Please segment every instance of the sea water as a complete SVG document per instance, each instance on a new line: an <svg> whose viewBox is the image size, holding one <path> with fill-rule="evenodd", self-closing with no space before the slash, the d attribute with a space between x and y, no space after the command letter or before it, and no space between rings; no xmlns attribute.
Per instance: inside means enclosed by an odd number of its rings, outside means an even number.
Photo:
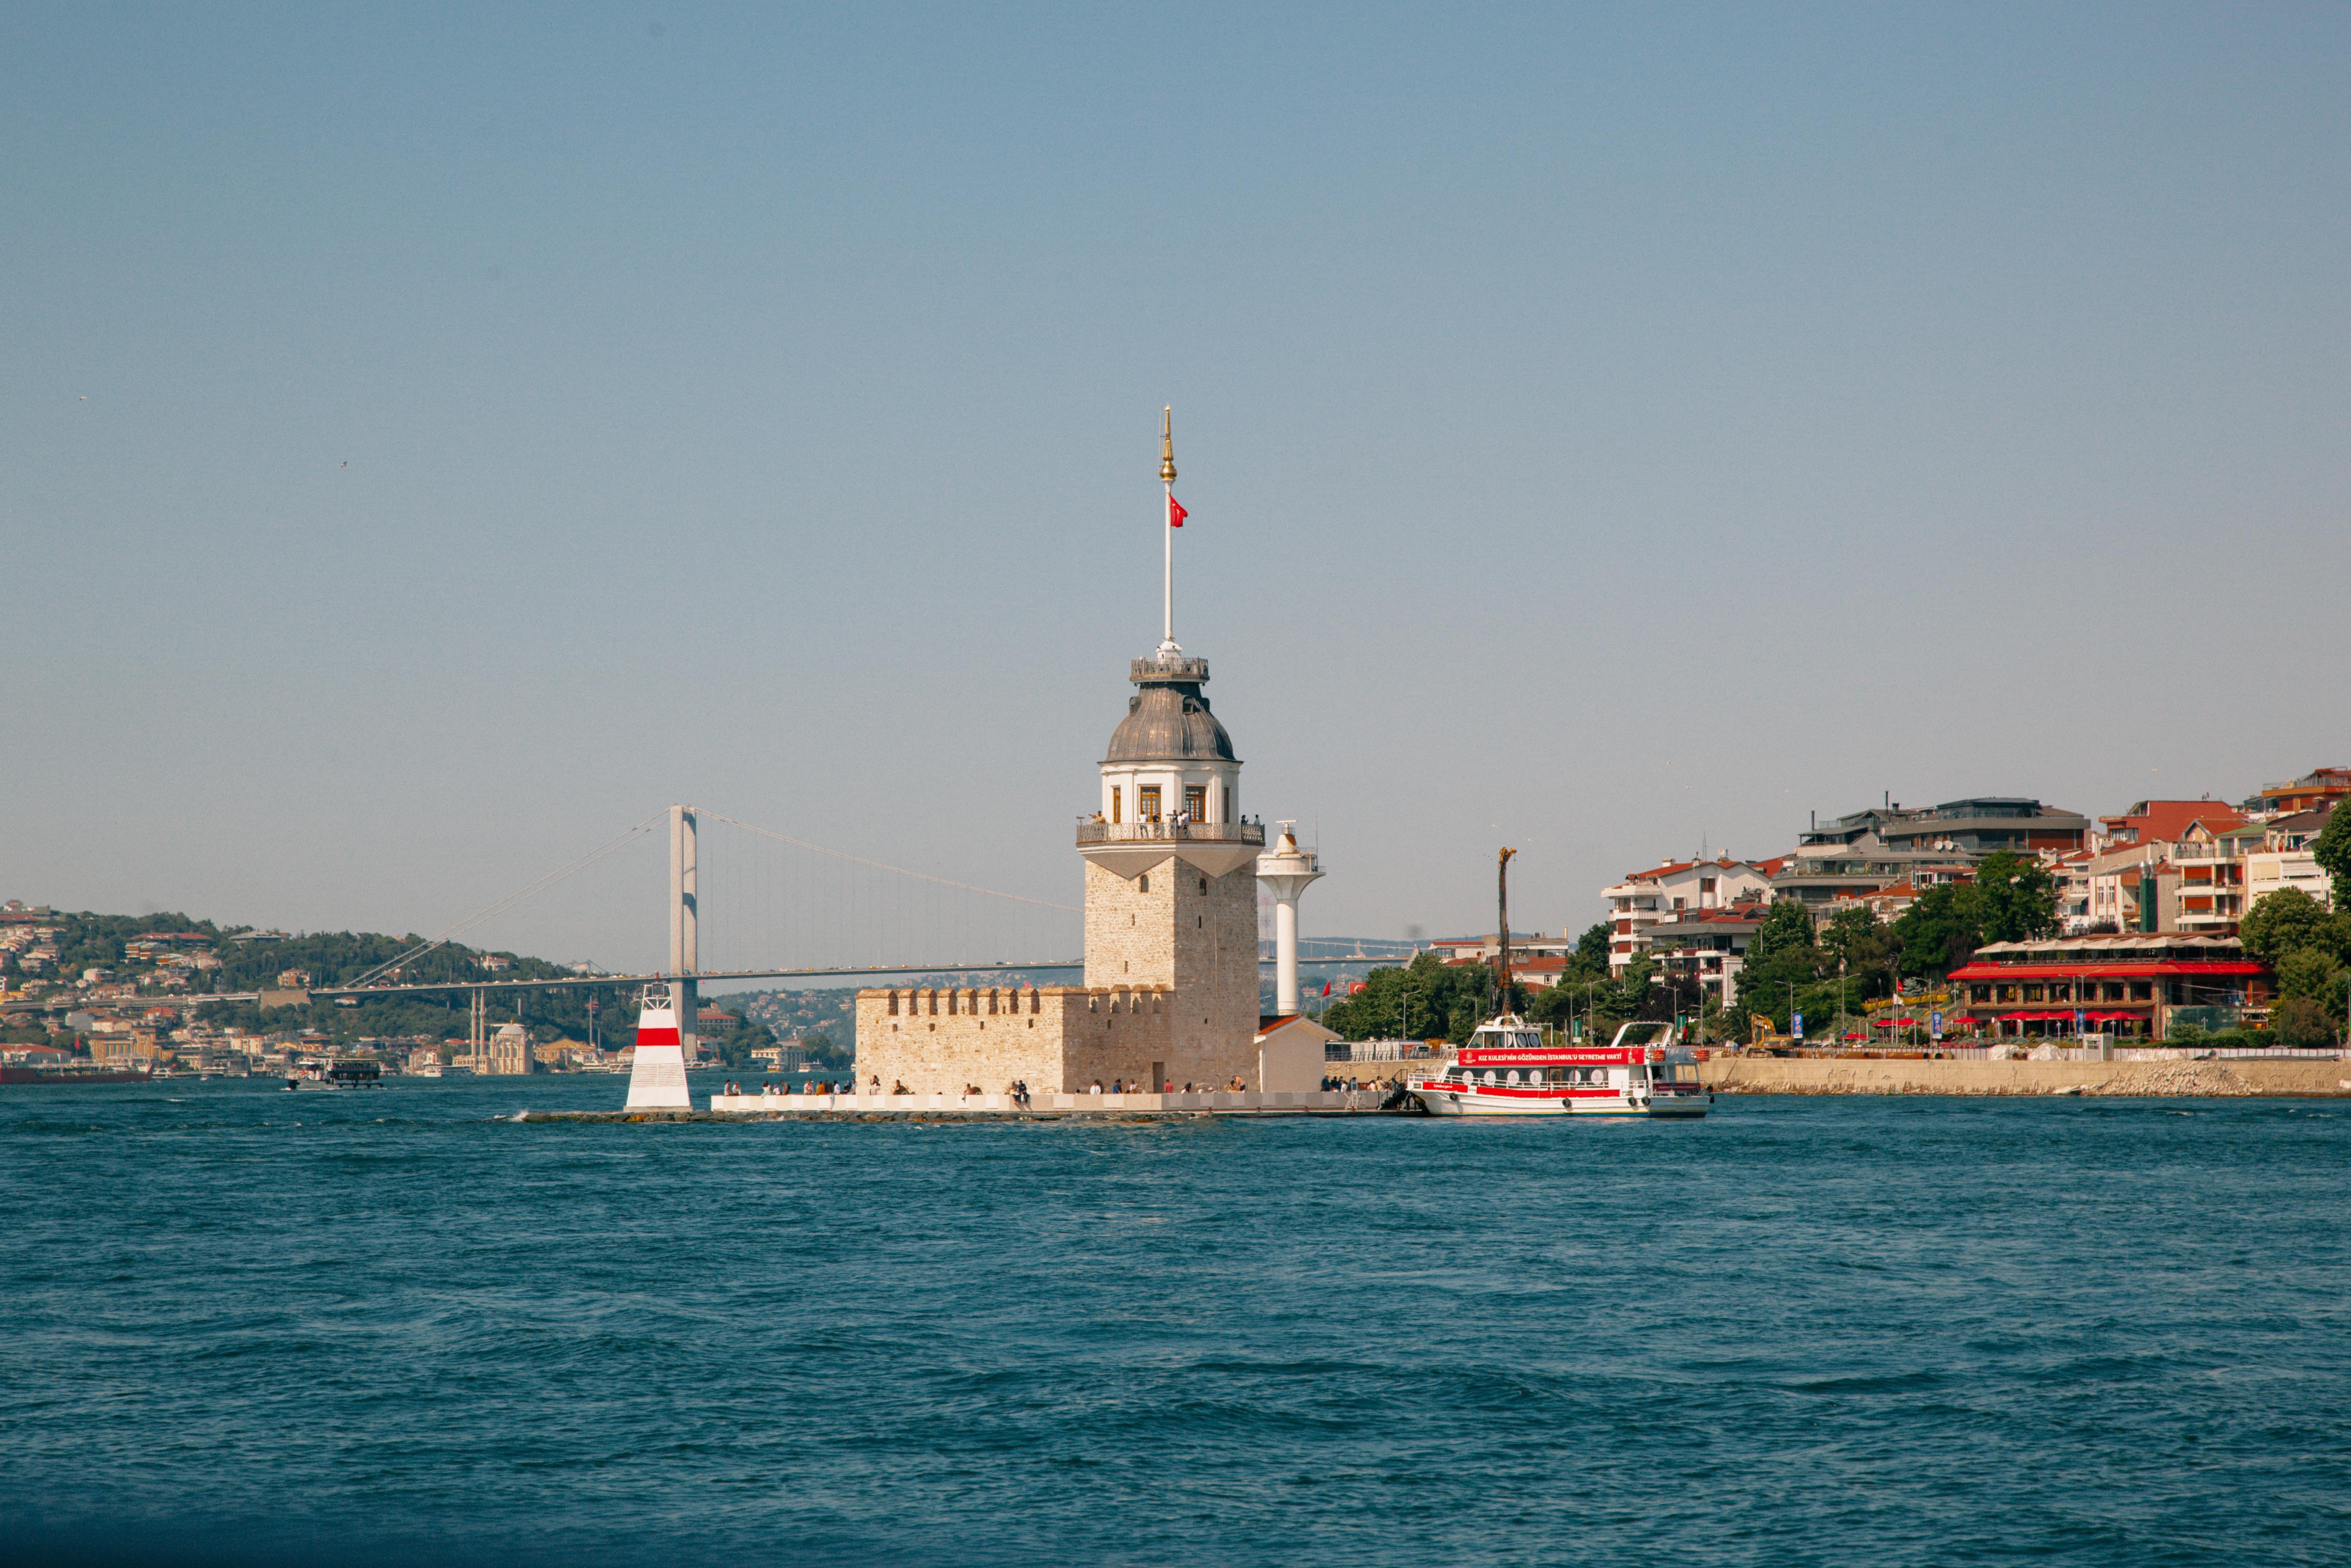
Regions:
<svg viewBox="0 0 2351 1568"><path fill-rule="evenodd" d="M1726 1098L1703 1124L1374 1118L973 1124L589 1124L513 1121L516 1110L617 1106L621 1078L394 1082L380 1091L295 1094L259 1082L1 1090L0 1538L17 1560L1201 1563L2187 1563L2351 1562L2351 1103L2259 1101Z"/></svg>

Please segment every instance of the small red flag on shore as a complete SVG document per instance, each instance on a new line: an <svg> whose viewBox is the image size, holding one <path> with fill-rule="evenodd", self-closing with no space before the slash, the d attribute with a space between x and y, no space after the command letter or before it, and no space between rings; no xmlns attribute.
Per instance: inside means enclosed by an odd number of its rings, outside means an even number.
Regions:
<svg viewBox="0 0 2351 1568"><path fill-rule="evenodd" d="M1169 528L1181 528L1188 513L1173 497L1171 492L1168 497L1169 517Z"/></svg>

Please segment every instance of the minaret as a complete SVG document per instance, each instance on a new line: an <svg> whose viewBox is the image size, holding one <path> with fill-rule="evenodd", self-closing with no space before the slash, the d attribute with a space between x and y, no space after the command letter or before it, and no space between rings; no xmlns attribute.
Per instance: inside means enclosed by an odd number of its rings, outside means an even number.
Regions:
<svg viewBox="0 0 2351 1568"><path fill-rule="evenodd" d="M1257 879L1266 883L1276 900L1277 1016L1290 1016L1300 1012L1297 904L1305 888L1322 876L1317 854L1301 850L1294 837L1292 821L1281 822L1283 831L1274 850L1257 860Z"/></svg>

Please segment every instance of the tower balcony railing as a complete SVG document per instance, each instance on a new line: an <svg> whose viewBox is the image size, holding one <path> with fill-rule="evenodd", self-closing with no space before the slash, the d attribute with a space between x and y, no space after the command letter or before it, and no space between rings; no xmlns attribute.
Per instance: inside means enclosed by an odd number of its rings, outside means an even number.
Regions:
<svg viewBox="0 0 2351 1568"><path fill-rule="evenodd" d="M1138 682L1145 680L1206 681L1208 677L1208 664L1205 658L1173 656L1132 659L1130 665L1130 680Z"/></svg>
<svg viewBox="0 0 2351 1568"><path fill-rule="evenodd" d="M1166 821L1112 823L1091 818L1081 818L1077 821L1077 845L1155 842L1159 841L1204 841L1262 845L1266 842L1264 825L1259 821L1225 823L1196 821L1179 823Z"/></svg>

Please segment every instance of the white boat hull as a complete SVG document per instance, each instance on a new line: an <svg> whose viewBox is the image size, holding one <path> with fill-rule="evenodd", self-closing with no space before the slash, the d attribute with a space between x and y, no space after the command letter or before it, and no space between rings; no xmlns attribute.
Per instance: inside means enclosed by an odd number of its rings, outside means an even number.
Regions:
<svg viewBox="0 0 2351 1568"><path fill-rule="evenodd" d="M1604 1116L1689 1119L1704 1116L1711 1107L1713 1094L1701 1088L1694 1092L1672 1090L1635 1097L1614 1091L1575 1092L1552 1088L1503 1087L1422 1082L1407 1085L1429 1113L1440 1116Z"/></svg>

